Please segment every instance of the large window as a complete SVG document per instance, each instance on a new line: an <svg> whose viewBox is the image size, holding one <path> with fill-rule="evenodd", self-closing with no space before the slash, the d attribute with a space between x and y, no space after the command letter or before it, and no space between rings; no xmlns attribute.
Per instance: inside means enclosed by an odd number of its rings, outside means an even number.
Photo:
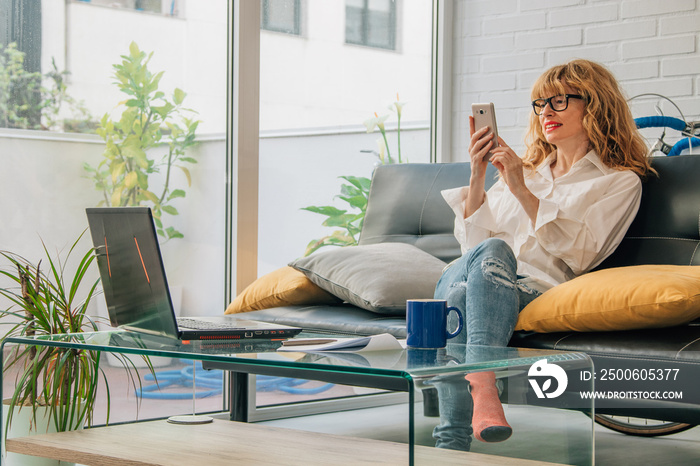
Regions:
<svg viewBox="0 0 700 466"><path fill-rule="evenodd" d="M300 6L301 0L262 0L261 24L261 28L266 30L296 35L301 35L301 15Z"/></svg>
<svg viewBox="0 0 700 466"><path fill-rule="evenodd" d="M227 56L232 53L227 36L233 0L149 2L150 8L164 12L177 7L178 17L135 10L136 2L0 0L18 16L21 8L40 4L35 16L52 21L30 21L26 24L41 24L40 35L31 35L29 27L13 36L26 41L19 52L34 50L41 66L26 73L38 73L45 97L40 102L61 102L60 107L40 108L37 127L6 126L0 129L0 152L3 162L0 189L0 248L18 253L35 262L42 258L42 238L51 252L66 248L87 226L84 208L112 202L120 197L105 188L85 166L97 170L112 146L100 135L113 130L125 110L139 105L122 91L114 74L125 56L142 53L152 76L160 76L157 86L162 95L182 102L188 118L199 121L194 146L186 148L186 160L169 172L164 168L147 173L149 190L160 193L167 183L181 190L168 198L172 208L163 209L164 237L161 246L169 281L182 315L216 314L226 307L224 296L239 272L225 262L228 256L251 252L253 259L232 257L261 276L305 254L309 242L333 233L322 224L324 218L303 208L315 205L341 205L342 176L370 178L375 165L389 163L388 150L397 164L400 138L403 163L430 161L431 63L432 1L418 0L400 4L402 28L413 30L412 40L394 54L374 47L348 47L343 33L347 9L344 1L261 1L262 13L246 23L260 39L260 96L250 100L260 111L260 134L252 132L260 151L229 155L226 144L248 134L235 135L226 116L226 103L234 100L229 72L243 76L257 67L227 67ZM227 156L259 160L259 185L249 197L232 195L246 175L227 164ZM114 406L111 421L132 420L135 415L135 398L126 384L112 390ZM239 230L257 227L257 248L226 250L226 241L240 241ZM175 408L168 401L156 400L142 404L141 418L171 414ZM233 211L251 198L259 199L259 207L237 225ZM369 134L363 123L376 115L385 119L386 141L378 131ZM107 172L104 182L121 177L122 166L105 162L99 169ZM166 144L146 151L154 165L168 155ZM285 24L299 33L303 23L304 39L266 29ZM217 409L223 401L209 398L197 402L197 409ZM162 370L183 369L179 361L165 361ZM91 246L88 234L78 244L80 251ZM277 395L266 393L264 403L276 404ZM254 49L244 39L236 44L249 52ZM397 103L403 107L399 137ZM396 23L396 8L391 1L387 6ZM107 316L95 303L94 315ZM119 406L116 393L129 404ZM251 94L249 85L239 101ZM382 11L368 2L367 9ZM171 226L177 234L166 233ZM171 127L162 136L172 135Z"/></svg>
<svg viewBox="0 0 700 466"><path fill-rule="evenodd" d="M394 50L396 49L397 22L397 0L346 0L345 23L345 39L347 43Z"/></svg>
<svg viewBox="0 0 700 466"><path fill-rule="evenodd" d="M163 232L161 247L172 295L182 315L217 314L225 310L224 285L226 170L227 20L229 3L225 0L189 1L187 18L143 12L134 8L158 10L184 3L171 1L129 2L102 2L53 1L1 0L3 23L12 30L0 30L9 41L0 46L0 113L3 117L0 132L0 219L0 249L16 253L47 270L42 240L53 257L63 256L88 225L84 208L127 201L112 188L125 172L127 163L106 157L117 147L131 160L145 153L130 183L138 180L139 192L133 197L152 209L155 203L146 200L146 189L160 198L166 185L170 187L161 204ZM123 72L138 81L151 73L150 122L161 121L148 137L161 137L157 148L134 136L125 144L116 128L124 114L142 104L118 86L115 65L121 65L125 57L141 62L124 67ZM111 383L112 403L111 422L135 419L137 402L125 379ZM188 126L182 117L198 122L193 145L188 146L169 172L162 162L170 153L168 144L176 129ZM156 417L192 410L191 390L177 406L164 395L146 399L141 406L140 418ZM222 395L197 401L198 410L219 410L224 403ZM94 299L90 314L105 323L107 315L102 294ZM91 248L90 234L83 235L72 257L79 258ZM156 371L182 370L183 363L167 360ZM112 378L122 367L108 360L102 365ZM165 122L159 117L168 112L165 100L178 108ZM92 284L99 275L95 266L83 282ZM86 165L103 173L106 177L100 182ZM34 53L37 58L37 67L23 59ZM94 419L98 423L105 421L102 411ZM116 144L106 142L102 135L113 137ZM78 264L68 263L67 274ZM152 389L154 381L143 381ZM179 387L186 392L187 381Z"/></svg>

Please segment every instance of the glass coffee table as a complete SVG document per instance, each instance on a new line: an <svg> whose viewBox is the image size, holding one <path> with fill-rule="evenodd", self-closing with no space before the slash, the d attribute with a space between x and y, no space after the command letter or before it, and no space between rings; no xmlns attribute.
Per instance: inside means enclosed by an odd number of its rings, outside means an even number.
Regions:
<svg viewBox="0 0 700 466"><path fill-rule="evenodd" d="M328 438L316 447L294 448L295 454L309 456L296 459L307 464L327 464L336 446L336 463L345 450L352 453L353 464L362 464L362 454L368 455L367 464L371 464L383 450L390 464L435 464L436 460L449 464L483 464L478 453L453 452L416 444L416 407L419 391L433 389L436 384L462 380L467 373L493 370L502 389L501 400L508 404L508 409L528 408L564 410L576 418L577 427L566 436L575 439L571 448L577 452L565 452L556 457L558 461L593 464L594 453L593 416L593 399L581 394L593 392L593 380L585 375L593 373L592 361L585 353L509 348L469 347L454 344L440 350L404 350L369 352L279 352L280 341L264 340L228 341L180 341L131 332L111 331L30 338L9 337L0 345L29 345L136 355L172 357L203 362L205 367L226 370L238 375L256 374L289 377L408 393L406 441L399 443L362 439L369 444L354 444L358 439L290 431L290 440L281 432L264 432L265 428L251 424L217 420L216 427L167 425L162 421L93 428L74 433L48 434L8 440L7 450L87 464L108 451L110 442L100 440L112 436L127 435L134 443L116 459L114 464L147 456L148 450L159 441L142 433L134 435L138 424L160 423L158 429L149 426L148 432L190 432L207 432L213 429L238 429L266 440L238 445L221 454L222 465L241 455L241 448L262 448L259 454L267 457L276 444L299 444L300 434L306 438ZM234 419L248 400L242 383L232 387L231 409ZM165 449L183 459L187 453L186 443L173 433L165 435L162 441L171 443ZM512 458L489 457L492 464L528 464ZM340 336L303 333L297 337L338 337ZM561 432L571 428L569 421L555 427ZM143 451L139 451L138 440L144 442ZM216 452L215 445L201 445ZM280 464L285 464L290 458L280 458ZM218 438L213 431L208 437Z"/></svg>

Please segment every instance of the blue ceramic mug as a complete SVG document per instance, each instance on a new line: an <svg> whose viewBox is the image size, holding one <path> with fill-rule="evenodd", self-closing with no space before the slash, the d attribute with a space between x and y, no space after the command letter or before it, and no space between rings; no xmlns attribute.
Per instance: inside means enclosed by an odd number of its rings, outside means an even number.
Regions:
<svg viewBox="0 0 700 466"><path fill-rule="evenodd" d="M432 299L417 299L415 300L407 300L406 316L407 330L407 346L413 348L445 348L447 340L457 336L463 328L463 314L456 307L448 307L446 300ZM456 312L459 320L457 329L452 332L447 331L447 319L449 312Z"/></svg>

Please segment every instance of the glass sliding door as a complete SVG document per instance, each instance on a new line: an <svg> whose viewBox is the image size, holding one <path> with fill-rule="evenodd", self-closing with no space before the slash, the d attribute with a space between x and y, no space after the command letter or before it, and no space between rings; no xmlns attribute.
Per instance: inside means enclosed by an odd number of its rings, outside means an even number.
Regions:
<svg viewBox="0 0 700 466"><path fill-rule="evenodd" d="M431 60L433 3L429 0L387 1L303 0L299 2L262 2L262 18L269 17L266 7L287 8L284 12L274 11L275 17L300 18L297 33L276 32L264 27L260 32L260 138L259 142L258 277L269 273L306 254L332 249L330 237L343 237L340 246L353 244L357 237L341 227L326 227L321 224L329 217L312 211L327 206L350 213L360 213L359 209L339 199L347 178L370 180L375 166L384 163L430 162ZM258 407L312 399L348 397L368 392L363 389L281 380L258 383ZM375 123L383 123L386 133L385 140Z"/></svg>
<svg viewBox="0 0 700 466"><path fill-rule="evenodd" d="M226 127L228 0L152 0L144 1L0 0L5 20L0 27L0 183L0 250L16 252L35 264L41 259L43 271L47 266L42 240L50 254L63 256L87 226L85 207L144 204L156 213L165 265L176 307L182 315L209 315L223 313L225 280ZM191 376L185 371L173 379L169 389L156 393L151 380L142 381L148 389L139 418L156 417L177 413L172 400L185 392L181 411L191 411ZM135 419L137 402L127 380L117 379L112 384L112 422ZM187 368L178 361L159 361L160 383ZM224 397L220 394L196 402L199 410L221 410ZM105 323L104 297L98 295L90 313ZM77 259L92 247L88 233L79 242L72 259ZM103 366L110 373L120 371L120 364L107 360ZM94 266L84 282L92 284L98 277ZM66 265L66 275L76 268L72 260ZM96 413L95 422L104 422L103 413Z"/></svg>

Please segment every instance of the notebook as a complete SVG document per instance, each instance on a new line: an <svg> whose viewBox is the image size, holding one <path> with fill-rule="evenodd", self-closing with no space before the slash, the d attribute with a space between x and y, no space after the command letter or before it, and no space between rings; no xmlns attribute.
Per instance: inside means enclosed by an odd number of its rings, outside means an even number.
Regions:
<svg viewBox="0 0 700 466"><path fill-rule="evenodd" d="M300 333L302 328L242 319L234 315L222 315L211 317L190 317L177 319L173 307L151 210L147 207L110 207L106 208L87 208L86 213L97 260L111 325L128 330L187 340L285 339Z"/></svg>

